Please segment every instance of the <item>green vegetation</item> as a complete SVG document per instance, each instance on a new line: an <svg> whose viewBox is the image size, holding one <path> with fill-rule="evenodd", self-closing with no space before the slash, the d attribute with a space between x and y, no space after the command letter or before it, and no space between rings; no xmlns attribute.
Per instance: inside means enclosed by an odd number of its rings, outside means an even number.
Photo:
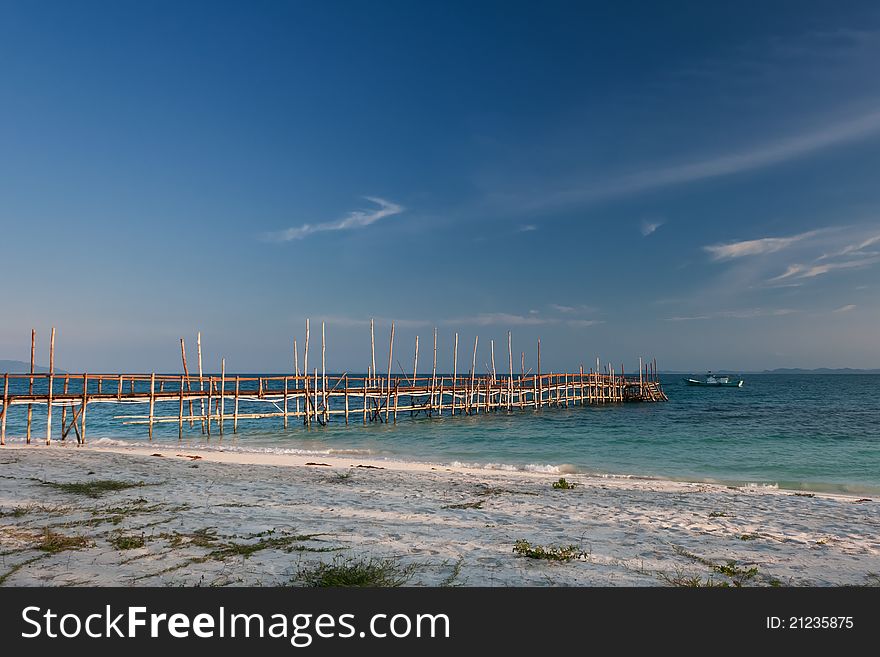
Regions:
<svg viewBox="0 0 880 657"><path fill-rule="evenodd" d="M40 482L41 484L69 494L74 494L87 496L93 498L97 498L106 493L119 491L137 487L141 487L147 485L143 482L128 482L124 481L107 479L84 482L70 482L66 483L45 481Z"/></svg>
<svg viewBox="0 0 880 657"><path fill-rule="evenodd" d="M35 547L42 551L52 553L58 553L64 551L81 549L92 545L91 541L85 536L68 536L46 529L45 533L41 536L40 540Z"/></svg>
<svg viewBox="0 0 880 657"><path fill-rule="evenodd" d="M557 481L552 483L552 489L558 489L567 490L576 488L578 484L573 482L568 482L565 478L561 478Z"/></svg>
<svg viewBox="0 0 880 657"><path fill-rule="evenodd" d="M721 511L714 511L709 514L710 519L711 518L726 517L736 517L732 514L731 514Z"/></svg>
<svg viewBox="0 0 880 657"><path fill-rule="evenodd" d="M146 543L145 535L125 535L120 532L111 536L108 540L117 550L123 550L138 549L144 547Z"/></svg>
<svg viewBox="0 0 880 657"><path fill-rule="evenodd" d="M480 501L468 502L456 504L447 505L442 507L444 509L482 509L483 502L481 499Z"/></svg>
<svg viewBox="0 0 880 657"><path fill-rule="evenodd" d="M546 547L538 545L533 545L528 541L520 539L516 541L513 550L515 554L529 558L542 560L566 562L586 557L588 554L575 545L551 547Z"/></svg>
<svg viewBox="0 0 880 657"><path fill-rule="evenodd" d="M411 579L415 570L415 565L404 566L391 559L361 558L336 558L330 563L323 562L301 569L293 580L309 587L400 587Z"/></svg>

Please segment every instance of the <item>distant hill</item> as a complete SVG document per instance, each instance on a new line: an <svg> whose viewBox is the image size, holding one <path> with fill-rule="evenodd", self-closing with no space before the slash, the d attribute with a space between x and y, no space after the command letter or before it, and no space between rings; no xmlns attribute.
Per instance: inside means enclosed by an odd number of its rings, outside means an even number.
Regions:
<svg viewBox="0 0 880 657"><path fill-rule="evenodd" d="M0 374L5 373L30 373L30 364L27 362L15 360L0 360ZM40 366L35 366L34 371L37 373L46 373L49 371L48 367ZM56 368L56 373L64 373L64 371Z"/></svg>
<svg viewBox="0 0 880 657"><path fill-rule="evenodd" d="M831 368L802 369L800 368L778 368L771 370L764 370L764 373L783 374L880 374L880 369Z"/></svg>

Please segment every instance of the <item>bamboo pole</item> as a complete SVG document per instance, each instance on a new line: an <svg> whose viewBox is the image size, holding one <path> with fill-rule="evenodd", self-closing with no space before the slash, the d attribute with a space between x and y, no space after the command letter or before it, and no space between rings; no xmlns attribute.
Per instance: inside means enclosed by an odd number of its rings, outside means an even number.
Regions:
<svg viewBox="0 0 880 657"><path fill-rule="evenodd" d="M213 383L213 379L212 375L209 380L207 403L207 411L206 422L207 436L211 436L211 430L212 408L214 387Z"/></svg>
<svg viewBox="0 0 880 657"><path fill-rule="evenodd" d="M375 351L375 342L374 323L374 319L371 318L370 323L371 351L371 365L372 371L370 383L371 388L374 385L372 381L372 377L378 377L376 366Z"/></svg>
<svg viewBox="0 0 880 657"><path fill-rule="evenodd" d="M66 432L65 430L66 426L67 404L62 405L61 430L61 440L64 441L66 437ZM63 388L63 395L67 396L69 389L69 374L65 374ZM72 407L72 401L71 404Z"/></svg>
<svg viewBox="0 0 880 657"><path fill-rule="evenodd" d="M184 338L180 337L182 363L187 389L188 393L192 391L186 356L185 343ZM191 396L190 396L188 408L190 418L193 416L193 402ZM194 425L192 419L190 419L190 427L191 429Z"/></svg>
<svg viewBox="0 0 880 657"><path fill-rule="evenodd" d="M524 379L525 375L524 362L524 352L521 352L521 372L519 388L519 403L520 408L525 408L525 402L524 387L525 383Z"/></svg>
<svg viewBox="0 0 880 657"><path fill-rule="evenodd" d="M207 435L210 435L210 417L207 418L207 426L205 422L205 400L203 395L204 391L203 384L202 354L201 345L201 336L200 331L197 334L197 347L199 379L200 402L201 406L202 424L202 433L205 434L207 429ZM210 391L209 394L209 403L208 412L210 415Z"/></svg>
<svg viewBox="0 0 880 657"><path fill-rule="evenodd" d="M400 381L398 377L395 377L394 396L394 404L393 421L396 425L397 420L398 408L399 386Z"/></svg>
<svg viewBox="0 0 880 657"><path fill-rule="evenodd" d="M391 390L392 360L393 353L394 331L394 321L391 325L390 341L389 346L389 357L387 375L387 383L388 387L386 395L385 421L388 422Z"/></svg>
<svg viewBox="0 0 880 657"><path fill-rule="evenodd" d="M80 434L78 437L80 444L85 444L86 434L86 415L88 399L87 393L88 391L88 374L83 374L83 385L82 408L80 414L81 429ZM75 417L73 420L75 424Z"/></svg>
<svg viewBox="0 0 880 657"><path fill-rule="evenodd" d="M363 379L363 389L362 393L363 397L363 424L366 425L367 421L367 392L369 375Z"/></svg>
<svg viewBox="0 0 880 657"><path fill-rule="evenodd" d="M55 339L55 328L52 326L50 338L50 370L48 380L47 411L47 423L46 444L51 445L52 415L52 403L54 383L54 361Z"/></svg>
<svg viewBox="0 0 880 657"><path fill-rule="evenodd" d="M348 425L349 423L349 394L348 377L347 372L344 376L344 393L345 415L345 424Z"/></svg>
<svg viewBox="0 0 880 657"><path fill-rule="evenodd" d="M220 395L219 402L220 406L219 421L219 433L221 437L224 432L225 401L225 375L226 371L225 364L225 358L221 358L221 368L220 391Z"/></svg>
<svg viewBox="0 0 880 657"><path fill-rule="evenodd" d="M33 395L35 360L35 329L32 328L30 358L30 372L28 393L30 397ZM31 440L32 419L33 405L29 403L27 411L26 444L30 444Z"/></svg>
<svg viewBox="0 0 880 657"><path fill-rule="evenodd" d="M508 344L509 366L508 394L507 403L507 410L511 412L513 401L513 376L512 345L512 336L510 331L508 331Z"/></svg>
<svg viewBox="0 0 880 657"><path fill-rule="evenodd" d="M153 434L154 415L155 393L155 373L152 373L150 380L149 412L149 440L152 440Z"/></svg>
<svg viewBox="0 0 880 657"><path fill-rule="evenodd" d="M287 376L284 377L283 396L283 428L286 429L288 428L288 378Z"/></svg>
<svg viewBox="0 0 880 657"><path fill-rule="evenodd" d="M0 445L5 445L6 441L6 428L9 404L9 375L8 372L4 374L4 381L3 404L2 415L0 415Z"/></svg>
<svg viewBox="0 0 880 657"><path fill-rule="evenodd" d="M309 378L308 359L309 351L310 329L310 321L307 317L305 324L304 363L303 371L304 375L304 422L309 428L311 425L311 414L309 411Z"/></svg>
<svg viewBox="0 0 880 657"><path fill-rule="evenodd" d="M470 414L474 405L474 389L475 373L476 357L478 342L478 334L475 338L472 362L472 366L470 374L470 381L467 404L467 413ZM479 405L477 404L477 410L479 410Z"/></svg>
<svg viewBox="0 0 880 657"><path fill-rule="evenodd" d="M415 348L413 370L412 386L415 388L417 387L416 379L417 375L418 360L419 344L419 338L418 334L415 338ZM410 395L410 406L413 407L413 397L414 396ZM412 409L410 412L410 416L414 415Z"/></svg>
<svg viewBox="0 0 880 657"><path fill-rule="evenodd" d="M537 340L537 372L538 382L537 386L538 404L539 408L543 406L543 389L542 391L543 382L541 378L541 341L539 337Z"/></svg>
<svg viewBox="0 0 880 657"><path fill-rule="evenodd" d="M433 360L432 367L431 388L431 392L429 406L430 414L433 414L433 409L435 401L436 377L437 351L437 328L435 327L433 331Z"/></svg>
<svg viewBox="0 0 880 657"><path fill-rule="evenodd" d="M320 423L320 419L318 413L318 372L317 368L314 368L313 402L312 407L313 407L314 419Z"/></svg>
<svg viewBox="0 0 880 657"><path fill-rule="evenodd" d="M454 362L452 384L452 392L451 415L454 416L456 408L456 398L457 376L458 345L458 333L455 333L454 344Z"/></svg>
<svg viewBox="0 0 880 657"><path fill-rule="evenodd" d="M237 433L237 429L239 416L239 405L240 383L240 375L236 375L235 380L235 397L234 406L233 425L233 429L234 433Z"/></svg>
<svg viewBox="0 0 880 657"><path fill-rule="evenodd" d="M294 336L293 343L293 352L294 366L295 382L294 387L296 391L300 388L300 383L299 379L300 375L298 356L297 340ZM295 393L296 414L299 414L300 410L300 401L299 394Z"/></svg>
<svg viewBox="0 0 880 657"><path fill-rule="evenodd" d="M321 352L322 370L322 399L324 423L326 424L329 418L328 413L327 382L326 372L325 353L326 346L325 337L325 323L323 320L321 324L322 334Z"/></svg>
<svg viewBox="0 0 880 657"><path fill-rule="evenodd" d="M184 398L184 389L185 379L184 375L181 375L179 385L179 411L178 420L179 440L182 440L183 436L183 420Z"/></svg>

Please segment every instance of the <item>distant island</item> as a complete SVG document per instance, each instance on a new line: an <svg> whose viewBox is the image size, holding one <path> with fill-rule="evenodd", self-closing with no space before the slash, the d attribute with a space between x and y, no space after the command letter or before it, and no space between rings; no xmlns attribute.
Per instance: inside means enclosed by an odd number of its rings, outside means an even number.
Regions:
<svg viewBox="0 0 880 657"><path fill-rule="evenodd" d="M5 373L15 373L17 374L30 372L30 364L27 362L16 360L0 360L0 374ZM48 367L35 365L34 372L37 373L48 373L49 369ZM65 373L64 371L56 368L56 373Z"/></svg>
<svg viewBox="0 0 880 657"><path fill-rule="evenodd" d="M777 369L756 371L744 370L735 370L724 369L712 370L713 373L721 375L740 374L814 374L821 375L844 374L880 374L880 368L868 369L846 368L816 368L812 369L796 368L775 368ZM670 375L704 373L704 370L684 371L662 370L659 373Z"/></svg>

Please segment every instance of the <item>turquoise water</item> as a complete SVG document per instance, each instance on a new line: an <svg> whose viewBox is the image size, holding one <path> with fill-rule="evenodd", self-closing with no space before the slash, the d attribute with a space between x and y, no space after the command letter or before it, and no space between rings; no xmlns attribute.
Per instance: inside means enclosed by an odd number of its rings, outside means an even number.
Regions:
<svg viewBox="0 0 880 657"><path fill-rule="evenodd" d="M225 437L204 438L197 430L188 430L184 442L189 447L347 454L355 464L358 457L398 459L445 464L465 464L493 468L528 469L557 473L578 472L787 487L880 495L880 375L748 375L743 389L687 387L677 375L662 378L669 403L560 408L437 418L410 418L404 413L396 425L372 424L364 427L359 420L347 427L335 417L330 426L306 429L293 420L286 431L279 420L242 421L238 435L232 436L230 421ZM147 427L122 425L113 415L146 413L144 406L88 405L88 439L91 444L100 438L139 442L146 441ZM23 406L13 406L9 418L9 433L18 441L22 431ZM177 443L177 424L157 426L155 441ZM45 407L35 410L35 435L44 435ZM56 409L53 421L57 438L61 411Z"/></svg>

